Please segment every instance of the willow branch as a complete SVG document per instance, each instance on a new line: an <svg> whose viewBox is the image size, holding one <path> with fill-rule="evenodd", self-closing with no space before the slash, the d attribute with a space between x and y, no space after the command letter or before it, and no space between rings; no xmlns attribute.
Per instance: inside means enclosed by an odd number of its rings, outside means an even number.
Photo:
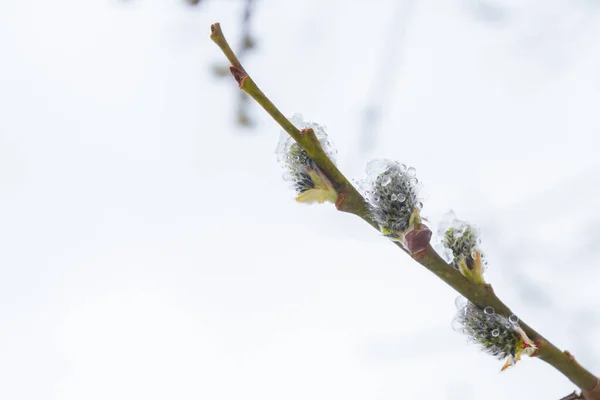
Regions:
<svg viewBox="0 0 600 400"><path fill-rule="evenodd" d="M260 89L246 71L227 42L218 23L211 25L211 38L220 48L232 65L230 71L241 89L249 95L305 150L308 155L331 181L339 196L336 206L338 210L355 214L379 231L378 225L371 216L367 202L335 165L323 150L312 129L300 130L292 124ZM467 279L456 269L448 265L428 243L425 249L412 255L413 259L422 265L474 304L482 308L489 306L493 307L496 313L508 317L514 313L496 296L491 285L479 285ZM584 400L600 400L600 380L580 365L568 351L562 351L520 319L520 326L536 344L538 348L536 356L555 368L581 389ZM395 242L397 246L404 250L401 244Z"/></svg>

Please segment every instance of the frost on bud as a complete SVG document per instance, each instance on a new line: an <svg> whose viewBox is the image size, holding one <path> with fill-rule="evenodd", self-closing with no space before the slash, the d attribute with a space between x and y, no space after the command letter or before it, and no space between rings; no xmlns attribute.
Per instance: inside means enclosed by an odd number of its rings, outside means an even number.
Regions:
<svg viewBox="0 0 600 400"><path fill-rule="evenodd" d="M478 231L472 226L459 220L453 219L448 227L443 230L443 244L445 248L449 250L449 263L457 269L468 279L478 284L486 284L483 275L483 255L478 245L480 240Z"/></svg>
<svg viewBox="0 0 600 400"><path fill-rule="evenodd" d="M284 179L292 183L297 194L296 201L304 203L323 203L327 201L335 203L338 197L338 194L329 180L316 164L300 146L284 131L282 131L276 151L278 158L284 169ZM296 114L290 119L297 128L302 129L312 128L324 151L332 160L335 152L327 138L324 128L314 123L304 121L299 114Z"/></svg>
<svg viewBox="0 0 600 400"><path fill-rule="evenodd" d="M367 178L362 184L362 190L370 205L373 217L378 224L382 233L391 240L403 243L404 247L413 254L425 248L428 244L432 234L427 227L422 224L420 213L422 206L418 196L419 183L415 175L415 169L389 160L373 160L367 166Z"/></svg>
<svg viewBox="0 0 600 400"><path fill-rule="evenodd" d="M456 316L453 322L453 327L457 330L467 335L471 341L478 343L482 346L485 351L499 359L505 359L505 363L501 370L503 371L514 364L519 361L522 355L532 356L537 347L518 324L518 318L513 315L507 318L494 312L493 308L489 306L481 309L469 301L465 305L460 305Z"/></svg>

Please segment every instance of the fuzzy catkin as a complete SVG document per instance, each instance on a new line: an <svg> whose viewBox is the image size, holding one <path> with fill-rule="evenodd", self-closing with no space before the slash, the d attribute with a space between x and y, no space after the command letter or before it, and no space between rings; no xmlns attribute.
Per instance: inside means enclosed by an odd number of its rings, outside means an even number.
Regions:
<svg viewBox="0 0 600 400"><path fill-rule="evenodd" d="M308 156L307 152L284 131L282 131L276 151L278 159L284 170L284 180L290 181L297 194L296 201L304 203L312 203L335 202L338 195L330 181L317 165L313 159ZM295 115L290 119L298 129L312 129L327 156L333 161L336 152L331 144L323 127L315 123L304 121L300 115Z"/></svg>
<svg viewBox="0 0 600 400"><path fill-rule="evenodd" d="M380 227L382 232L393 239L400 239L411 227L411 218L415 212L419 212L422 206L418 194L419 187L414 168L408 168L403 164L387 160L374 160L367 165L367 179L364 188L364 193L371 207L373 217Z"/></svg>
<svg viewBox="0 0 600 400"><path fill-rule="evenodd" d="M455 268L459 269L459 264L463 260L471 271L474 267L474 260L475 262L474 252L478 250L478 237L477 233L473 227L467 224L461 224L463 225L448 228L444 235L443 244L452 251L453 259L451 263Z"/></svg>
<svg viewBox="0 0 600 400"><path fill-rule="evenodd" d="M519 327L517 318L513 316L509 319L501 315L495 313L492 307L486 307L482 309L470 302L468 302L459 309L454 322L456 329L463 332L474 342L479 343L486 352L500 359L507 359L503 369L515 364L520 358L522 354L530 355L535 349L535 345L527 336L523 330Z"/></svg>

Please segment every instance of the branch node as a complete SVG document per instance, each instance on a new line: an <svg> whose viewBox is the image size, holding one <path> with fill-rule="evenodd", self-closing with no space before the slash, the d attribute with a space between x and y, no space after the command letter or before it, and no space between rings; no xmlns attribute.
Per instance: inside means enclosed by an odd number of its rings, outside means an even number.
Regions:
<svg viewBox="0 0 600 400"><path fill-rule="evenodd" d="M427 248L423 248L425 249L420 250L415 253L413 253L411 254L412 258L418 261L423 255L425 255L428 249Z"/></svg>
<svg viewBox="0 0 600 400"><path fill-rule="evenodd" d="M243 84L245 79L249 76L244 71L234 66L230 66L230 71L240 88L241 88Z"/></svg>
<svg viewBox="0 0 600 400"><path fill-rule="evenodd" d="M590 390L583 390L581 395L582 395L581 399L588 400L595 400L600 399L600 378L599 381L598 379L594 388Z"/></svg>
<svg viewBox="0 0 600 400"><path fill-rule="evenodd" d="M534 342L536 348L532 354L531 353L530 357L536 357L539 355L540 349L542 345L542 340L540 339L536 339Z"/></svg>
<svg viewBox="0 0 600 400"><path fill-rule="evenodd" d="M566 351L565 349L564 354L568 357L569 361L575 361L575 357L567 350Z"/></svg>
<svg viewBox="0 0 600 400"><path fill-rule="evenodd" d="M314 130L311 128L305 128L299 131L301 136L306 135L314 134Z"/></svg>
<svg viewBox="0 0 600 400"><path fill-rule="evenodd" d="M406 247L414 259L418 258L420 254L428 250L430 241L432 236L432 232L425 225L421 225L421 229L416 229L409 232L405 235L404 240Z"/></svg>
<svg viewBox="0 0 600 400"><path fill-rule="evenodd" d="M341 205L345 198L345 195L343 193L339 193L336 203L335 202L336 209L340 210ZM302 130L301 133L302 135Z"/></svg>

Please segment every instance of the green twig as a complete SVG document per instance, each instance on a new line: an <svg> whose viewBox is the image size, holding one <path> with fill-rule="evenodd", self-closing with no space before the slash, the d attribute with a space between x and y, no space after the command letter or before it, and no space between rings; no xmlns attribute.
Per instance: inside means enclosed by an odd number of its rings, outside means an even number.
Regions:
<svg viewBox="0 0 600 400"><path fill-rule="evenodd" d="M219 24L215 23L211 27L211 38L221 49L232 65L230 69L240 88L254 99L307 153L332 183L339 195L336 206L339 210L357 215L379 231L378 224L372 219L367 202L342 173L338 169L324 152L312 130L299 130L286 118L259 88L243 67L226 41ZM454 289L473 303L482 308L490 305L499 314L508 317L514 313L495 295L491 285L478 285L468 280L457 270L449 265L428 245L424 250L412 255L413 259L425 267ZM584 400L600 400L600 380L580 365L569 352L560 350L520 319L520 326L536 344L538 348L536 356L554 367L581 389ZM400 243L395 242L401 249L405 250Z"/></svg>

